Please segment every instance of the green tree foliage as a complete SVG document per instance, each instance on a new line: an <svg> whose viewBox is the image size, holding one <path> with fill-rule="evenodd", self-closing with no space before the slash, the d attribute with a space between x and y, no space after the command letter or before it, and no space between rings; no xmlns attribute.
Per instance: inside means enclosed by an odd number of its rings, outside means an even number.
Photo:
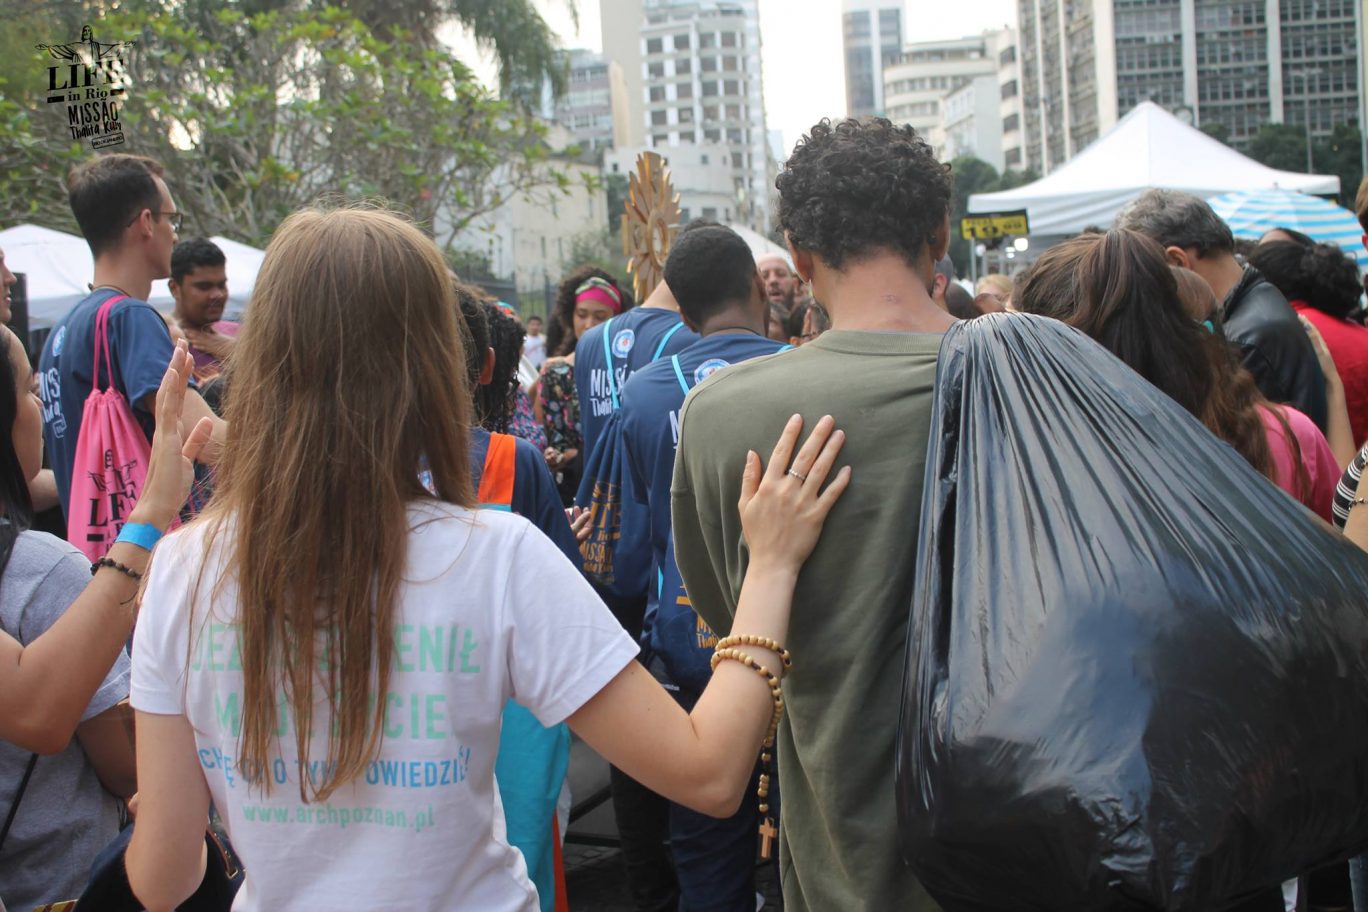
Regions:
<svg viewBox="0 0 1368 912"><path fill-rule="evenodd" d="M1258 161L1275 169L1306 173L1306 136L1303 127L1285 123L1267 123L1262 126L1250 142L1248 155Z"/></svg>
<svg viewBox="0 0 1368 912"><path fill-rule="evenodd" d="M1314 169L1317 173L1338 175L1342 183L1339 198L1347 208L1353 209L1357 190L1364 176L1362 165L1362 135L1358 127L1350 124L1337 124L1329 135L1313 142Z"/></svg>
<svg viewBox="0 0 1368 912"><path fill-rule="evenodd" d="M567 271L586 265L597 266L624 281L628 279L626 271L626 258L621 249L621 235L615 230L604 229L602 230L581 232L572 239L570 252L564 265Z"/></svg>
<svg viewBox="0 0 1368 912"><path fill-rule="evenodd" d="M334 8L249 13L227 5L205 18L155 8L109 16L100 24L105 35L137 41L126 61L132 80L122 117L127 144L115 148L160 158L190 232L225 235L261 245L289 212L320 200L382 199L436 232L439 245L448 247L466 224L520 193L567 190L570 179L557 169L542 126L514 106L493 96L458 59L439 47L418 48L398 32L392 41L381 39L350 13ZM28 195L22 168L0 168L0 219L14 221L17 201ZM63 121L58 112L38 110L42 92L33 92L26 113L34 143L40 142L36 121ZM32 220L58 227L70 216L47 195Z"/></svg>
<svg viewBox="0 0 1368 912"><path fill-rule="evenodd" d="M1213 122L1201 126L1199 130L1208 136L1215 139L1224 144L1230 145L1230 132L1229 128L1225 123Z"/></svg>
<svg viewBox="0 0 1368 912"><path fill-rule="evenodd" d="M957 274L968 276L972 252L971 243L961 236L960 221L967 213L969 198L975 194L997 191L1000 187L1002 178L992 165L973 156L963 155L951 161L951 172L954 179L954 189L951 216L951 236L950 255L955 264Z"/></svg>
<svg viewBox="0 0 1368 912"><path fill-rule="evenodd" d="M1314 173L1338 175L1341 181L1340 199L1352 203L1363 176L1361 151L1362 135L1358 127L1351 124L1337 124L1329 136L1313 137L1311 145L1312 158L1311 167ZM1264 164L1277 169L1302 173L1307 173L1307 150L1305 128L1297 124L1265 124L1251 141L1248 155Z"/></svg>
<svg viewBox="0 0 1368 912"><path fill-rule="evenodd" d="M465 28L480 48L491 53L497 62L501 83L511 94L535 101L543 82L549 81L556 96L564 92L569 72L555 36L532 0L238 0L247 12L294 11L304 8L323 10L332 5L347 9L380 38L404 41L417 48L433 48L439 44L439 29L450 22ZM224 0L187 0L187 5L213 9L225 7ZM574 18L578 19L575 0L563 0Z"/></svg>

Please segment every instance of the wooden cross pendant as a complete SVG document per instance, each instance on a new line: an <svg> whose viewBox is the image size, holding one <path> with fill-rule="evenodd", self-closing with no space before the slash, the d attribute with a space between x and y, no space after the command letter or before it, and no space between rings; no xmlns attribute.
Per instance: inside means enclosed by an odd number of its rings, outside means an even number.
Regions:
<svg viewBox="0 0 1368 912"><path fill-rule="evenodd" d="M759 832L762 838L761 847L761 855L762 859L769 859L772 853L771 842L778 835L778 831L774 824L772 818L767 817L759 828Z"/></svg>

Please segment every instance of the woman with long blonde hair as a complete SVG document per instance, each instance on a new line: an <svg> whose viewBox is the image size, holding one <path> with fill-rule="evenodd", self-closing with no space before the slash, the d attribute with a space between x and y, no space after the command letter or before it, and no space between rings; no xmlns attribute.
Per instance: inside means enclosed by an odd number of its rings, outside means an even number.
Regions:
<svg viewBox="0 0 1368 912"><path fill-rule="evenodd" d="M149 910L173 909L196 889L205 870L203 830L212 798L247 871L236 910L365 909L535 910L538 903L520 854L507 844L493 771L501 710L512 697L547 725L565 721L609 761L675 802L725 817L737 806L780 702L781 655L794 583L831 506L850 480L845 468L824 486L844 436L824 417L800 448L801 419L792 419L765 467L753 452L745 464L741 514L752 559L733 629L747 660L723 661L695 710L686 715L634 659L637 648L564 555L521 517L473 508L467 452L470 400L451 280L436 248L413 225L383 211L309 211L287 218L268 249L238 345L228 363L227 433L214 500L198 521L164 539L153 559L135 642L131 699L137 712L140 807L126 862L131 886ZM426 464L435 496L418 483L419 464Z"/></svg>

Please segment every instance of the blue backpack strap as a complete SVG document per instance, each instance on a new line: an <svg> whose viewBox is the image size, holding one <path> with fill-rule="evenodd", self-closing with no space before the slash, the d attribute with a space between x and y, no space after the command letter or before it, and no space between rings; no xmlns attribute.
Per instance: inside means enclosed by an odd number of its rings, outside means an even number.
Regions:
<svg viewBox="0 0 1368 912"><path fill-rule="evenodd" d="M690 388L683 373L680 363L678 354L671 357L671 362L677 379L686 396L690 393Z"/></svg>
<svg viewBox="0 0 1368 912"><path fill-rule="evenodd" d="M781 353L789 350L793 350L794 346L790 344L785 344L779 349L777 353Z"/></svg>
<svg viewBox="0 0 1368 912"><path fill-rule="evenodd" d="M659 360L665 348L671 337L681 329L685 327L682 321L681 321L674 326L663 336L656 349L652 357L652 362Z"/></svg>
<svg viewBox="0 0 1368 912"><path fill-rule="evenodd" d="M603 324L603 335L608 387L612 405L612 409L615 413L620 407L619 397L616 386L611 345L611 324L614 318L611 318Z"/></svg>

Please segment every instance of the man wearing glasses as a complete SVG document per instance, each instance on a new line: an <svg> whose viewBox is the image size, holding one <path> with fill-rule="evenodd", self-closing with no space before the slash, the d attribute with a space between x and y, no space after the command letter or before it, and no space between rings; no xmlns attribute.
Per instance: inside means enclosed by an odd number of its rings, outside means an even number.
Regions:
<svg viewBox="0 0 1368 912"><path fill-rule="evenodd" d="M163 177L163 166L150 158L121 154L100 155L74 168L67 180L73 214L94 256L94 280L91 293L77 304L55 327L45 343L40 360L38 377L44 406L44 436L64 513L69 515L73 464L81 427L84 402L92 390L96 316L104 304L117 298L108 315L108 338L113 377L101 368L101 388L111 385L125 397L149 441L153 432L156 393L174 348L166 323L147 302L153 281L168 277L181 218ZM212 417L212 412L193 389L187 393L182 421L187 434L202 417Z"/></svg>

